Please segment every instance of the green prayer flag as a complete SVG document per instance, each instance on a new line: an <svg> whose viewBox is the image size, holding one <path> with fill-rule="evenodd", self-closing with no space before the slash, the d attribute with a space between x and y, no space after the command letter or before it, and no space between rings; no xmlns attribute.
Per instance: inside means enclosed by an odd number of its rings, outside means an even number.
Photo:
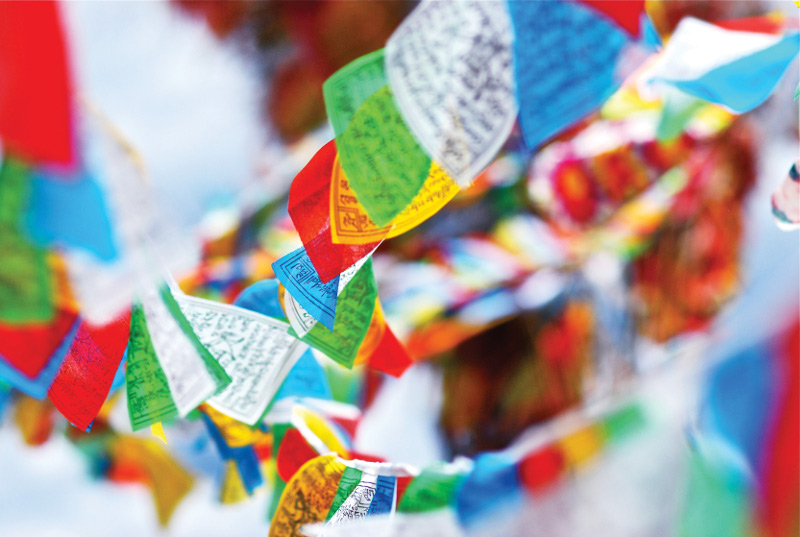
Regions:
<svg viewBox="0 0 800 537"><path fill-rule="evenodd" d="M387 225L404 210L420 190L430 170L431 160L419 145L397 109L388 85L368 97L356 112L345 130L336 140L340 163L352 189L374 223L379 226Z"/></svg>
<svg viewBox="0 0 800 537"><path fill-rule="evenodd" d="M361 480L362 476L362 471L356 469L348 466L344 471L340 481L332 504L325 519L330 520L344 502L350 495Z"/></svg>
<svg viewBox="0 0 800 537"><path fill-rule="evenodd" d="M24 323L49 323L56 315L55 301L54 278L47 256L47 252L31 243L20 231L30 192L29 169L27 165L6 155L0 169L0 251L2 251L2 261L0 265L0 322L19 324Z"/></svg>
<svg viewBox="0 0 800 537"><path fill-rule="evenodd" d="M150 338L144 313L140 304L134 304L132 311L126 370L126 387L129 418L134 431L141 429L158 422L170 421L177 416L177 409L171 396L166 377L159 363Z"/></svg>
<svg viewBox="0 0 800 537"><path fill-rule="evenodd" d="M333 333L321 323L317 323L301 340L324 353L329 357L343 366L351 369L362 342L367 333L371 321L377 295L377 288L372 267L372 260L368 259L339 295L337 301ZM294 331L290 329L290 334L297 335Z"/></svg>

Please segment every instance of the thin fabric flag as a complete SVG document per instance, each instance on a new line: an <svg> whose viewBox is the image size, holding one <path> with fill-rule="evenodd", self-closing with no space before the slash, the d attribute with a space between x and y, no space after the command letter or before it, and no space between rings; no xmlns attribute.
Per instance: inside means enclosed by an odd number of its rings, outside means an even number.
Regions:
<svg viewBox="0 0 800 537"><path fill-rule="evenodd" d="M535 148L599 108L619 87L626 77L644 60L645 54L631 36L617 21L620 17L612 17L601 11L576 2L560 1L526 2L509 2L514 31L514 68L522 131L528 146ZM640 11L640 2L630 3L630 9Z"/></svg>
<svg viewBox="0 0 800 537"><path fill-rule="evenodd" d="M290 188L288 207L288 212L305 248L306 253L322 283L326 284L355 263L369 254L379 245L380 241L363 244L335 244L332 239L330 213L330 201L331 179L337 152L336 142L332 140L322 147L294 179Z"/></svg>
<svg viewBox="0 0 800 537"><path fill-rule="evenodd" d="M511 131L517 114L512 56L512 35L511 22L505 2L443 2L425 1L409 15L388 40L386 48L386 71L397 106L411 131L429 156L449 173L460 186L467 186L495 157Z"/></svg>
<svg viewBox="0 0 800 537"><path fill-rule="evenodd" d="M308 347L288 333L289 327L287 323L241 308L180 294L177 299L184 314L201 342L231 378L231 383L220 393L210 398L207 403L217 410L250 425L255 425L260 419L291 369Z"/></svg>
<svg viewBox="0 0 800 537"><path fill-rule="evenodd" d="M72 165L74 160L75 144L73 136L74 121L72 82L68 61L68 53L58 3L51 1L35 2L0 2L0 114L0 140L5 151L37 164Z"/></svg>
<svg viewBox="0 0 800 537"><path fill-rule="evenodd" d="M800 33L796 32L781 36L755 32L730 30L693 18L685 18L680 23L670 39L660 57L643 78L644 84L666 84L698 98L722 105L737 113L744 113L756 107L766 100L774 89L800 49Z"/></svg>
<svg viewBox="0 0 800 537"><path fill-rule="evenodd" d="M99 412L108 395L129 339L130 314L126 314L103 326L95 326L85 322L81 322L71 346L49 391L49 397L58 410L75 426L83 430L87 429Z"/></svg>

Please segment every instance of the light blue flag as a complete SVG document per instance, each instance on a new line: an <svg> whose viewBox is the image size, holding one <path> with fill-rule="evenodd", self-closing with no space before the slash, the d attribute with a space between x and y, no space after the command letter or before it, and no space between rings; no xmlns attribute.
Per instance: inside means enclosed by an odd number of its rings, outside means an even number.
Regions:
<svg viewBox="0 0 800 537"><path fill-rule="evenodd" d="M40 170L32 175L30 201L25 223L28 233L35 242L43 246L59 245L63 247L81 249L92 253L99 259L106 262L112 261L118 257L118 252L116 247L103 193L91 174L80 174L74 177L54 177Z"/></svg>
<svg viewBox="0 0 800 537"><path fill-rule="evenodd" d="M723 105L737 113L744 113L760 105L769 97L800 50L800 33L794 33L785 36L772 46L710 70L695 79L683 80L672 80L661 78L654 78L672 84L677 88L689 94L707 101Z"/></svg>

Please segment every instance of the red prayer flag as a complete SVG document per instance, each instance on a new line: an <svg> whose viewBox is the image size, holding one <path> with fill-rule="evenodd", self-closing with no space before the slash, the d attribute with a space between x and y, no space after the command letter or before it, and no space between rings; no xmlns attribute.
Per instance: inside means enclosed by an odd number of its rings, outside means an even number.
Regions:
<svg viewBox="0 0 800 537"><path fill-rule="evenodd" d="M130 312L122 317L104 326L93 326L83 321L80 326L64 361L49 391L49 397L59 411L72 423L83 431L89 426L97 415L107 397L129 339Z"/></svg>
<svg viewBox="0 0 800 537"><path fill-rule="evenodd" d="M37 164L72 165L74 156L73 133L72 84L68 62L68 55L58 7L54 1L33 2L0 2L0 139L6 151Z"/></svg>
<svg viewBox="0 0 800 537"><path fill-rule="evenodd" d="M412 360L404 347L397 339L387 324L384 332L378 345L368 359L368 364L370 368L381 371L396 377L400 377L408 367L412 364Z"/></svg>
<svg viewBox="0 0 800 537"><path fill-rule="evenodd" d="M309 443L305 439L300 431L295 428L289 428L286 432L280 445L276 459L277 471L282 480L288 483L303 464L319 455Z"/></svg>
<svg viewBox="0 0 800 537"><path fill-rule="evenodd" d="M44 367L48 364L49 360L70 332L77 318L77 314L66 310L59 310L51 323L47 324L32 324L19 326L0 323L0 353L5 359L7 363L29 378L33 379L37 377Z"/></svg>
<svg viewBox="0 0 800 537"><path fill-rule="evenodd" d="M356 245L338 244L333 243L330 228L330 184L336 152L335 142L332 140L321 148L293 180L289 195L288 211L304 245L306 251L322 282L326 283L372 251L380 242Z"/></svg>

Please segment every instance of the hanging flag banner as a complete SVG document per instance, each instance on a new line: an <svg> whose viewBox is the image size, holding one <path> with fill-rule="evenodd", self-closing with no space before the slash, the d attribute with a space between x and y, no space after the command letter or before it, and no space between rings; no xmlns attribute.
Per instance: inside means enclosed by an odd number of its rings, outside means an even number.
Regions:
<svg viewBox="0 0 800 537"><path fill-rule="evenodd" d="M76 314L65 310L58 310L55 318L51 323L44 325L34 324L19 326L0 323L0 376L15 388L37 399L43 399L52 384L69 349L80 322Z"/></svg>
<svg viewBox="0 0 800 537"><path fill-rule="evenodd" d="M269 537L298 537L302 536L301 529L305 524L324 521L337 493L338 485L346 467L335 455L327 455L315 458L303 465L287 484L285 488L270 526Z"/></svg>
<svg viewBox="0 0 800 537"><path fill-rule="evenodd" d="M373 516L390 513L395 510L395 497L397 478L393 476L388 476L380 475L377 480L375 493L366 516Z"/></svg>
<svg viewBox="0 0 800 537"><path fill-rule="evenodd" d="M61 22L59 3L51 0L33 3L4 2L0 4L0 71L3 75L0 85L0 138L4 151L38 164L73 165L75 145L74 137L72 80L69 66L67 45Z"/></svg>
<svg viewBox="0 0 800 537"><path fill-rule="evenodd" d="M231 382L224 390L207 401L210 406L238 420L251 425L256 424L293 366L306 349L306 345L288 334L289 324L244 309L186 295L178 295L177 301L199 340L231 378Z"/></svg>
<svg viewBox="0 0 800 537"><path fill-rule="evenodd" d="M511 132L517 113L512 56L512 29L506 2L496 1L437 2L427 1L422 3L400 24L386 44L386 72L397 106L409 128L429 156L446 170L460 186L467 186L495 157Z"/></svg>
<svg viewBox="0 0 800 537"><path fill-rule="evenodd" d="M336 526L348 521L365 518L376 492L378 476L363 471L360 481L328 521L328 526Z"/></svg>
<svg viewBox="0 0 800 537"><path fill-rule="evenodd" d="M368 98L387 84L386 75L384 69L384 50L380 49L355 60L340 69L325 81L322 86L327 115L336 137L340 136L346 129L356 112L364 102Z"/></svg>

